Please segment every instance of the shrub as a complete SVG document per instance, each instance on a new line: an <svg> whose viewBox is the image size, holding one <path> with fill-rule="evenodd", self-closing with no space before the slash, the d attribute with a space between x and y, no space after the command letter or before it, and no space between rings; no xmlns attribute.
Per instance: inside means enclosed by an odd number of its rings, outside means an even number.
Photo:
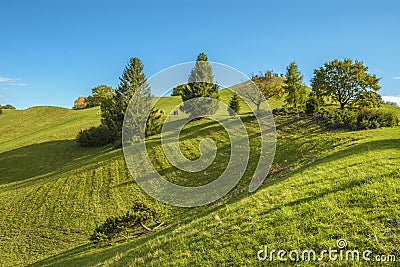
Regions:
<svg viewBox="0 0 400 267"><path fill-rule="evenodd" d="M280 108L276 108L272 110L272 113L275 114L286 114L290 112L290 110L288 108L284 107Z"/></svg>
<svg viewBox="0 0 400 267"><path fill-rule="evenodd" d="M355 130L370 129L374 129L382 127L393 127L399 125L399 120L397 116L393 113L377 109L370 109L364 108L357 112L352 110L321 110L318 114L319 119L327 126L331 128L338 129L340 128L345 129Z"/></svg>
<svg viewBox="0 0 400 267"><path fill-rule="evenodd" d="M130 229L141 227L146 231L150 231L164 224L158 222L163 213L162 210L155 206L148 203L143 202L139 200L135 200L133 205L131 209L124 214L120 216L107 218L104 223L96 227L93 233L89 239L95 243L103 241L107 241L111 240L123 232L126 232ZM155 228L152 229L145 225L152 221L158 224Z"/></svg>
<svg viewBox="0 0 400 267"><path fill-rule="evenodd" d="M114 142L115 140L115 135L113 131L109 129L106 125L102 124L101 125L97 127L93 127L89 129L80 131L77 137L77 140L80 146L85 147L97 147L106 145Z"/></svg>
<svg viewBox="0 0 400 267"><path fill-rule="evenodd" d="M16 109L13 105L9 104L4 105L6 106L2 106L3 109Z"/></svg>
<svg viewBox="0 0 400 267"><path fill-rule="evenodd" d="M313 114L319 111L320 105L319 107L319 103L315 95L314 94L310 94L308 99L306 103L306 110L305 110L307 114Z"/></svg>
<svg viewBox="0 0 400 267"><path fill-rule="evenodd" d="M228 111L231 116L235 116L234 115L239 113L240 107L239 98L237 94L235 93L234 93L229 103L229 106Z"/></svg>
<svg viewBox="0 0 400 267"><path fill-rule="evenodd" d="M362 129L373 129L381 127L393 127L398 125L399 121L398 117L393 113L380 110L369 109L363 108L365 109L360 110L358 114L357 120L359 124L359 128Z"/></svg>
<svg viewBox="0 0 400 267"><path fill-rule="evenodd" d="M161 119L162 112L157 109L158 110L152 110L150 113L146 123L145 135L148 136L154 135L160 133L161 131L162 126L160 122L160 117Z"/></svg>

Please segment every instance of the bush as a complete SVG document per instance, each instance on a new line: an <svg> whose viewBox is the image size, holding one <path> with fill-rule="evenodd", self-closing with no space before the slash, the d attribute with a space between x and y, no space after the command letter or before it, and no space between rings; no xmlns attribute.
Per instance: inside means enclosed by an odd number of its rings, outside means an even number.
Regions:
<svg viewBox="0 0 400 267"><path fill-rule="evenodd" d="M96 227L93 233L89 239L95 243L99 242L112 240L114 238L119 234L135 228L142 227L147 231L153 230L146 226L146 224L152 221L158 224L157 228L164 223L158 223L158 219L162 216L163 212L157 207L148 203L143 202L139 200L135 200L132 208L123 215L115 217L110 217L106 219L104 223Z"/></svg>
<svg viewBox="0 0 400 267"><path fill-rule="evenodd" d="M280 115L289 113L290 111L291 110L285 107L281 107L283 108L276 108L272 110L272 113L276 115Z"/></svg>
<svg viewBox="0 0 400 267"><path fill-rule="evenodd" d="M319 119L327 126L334 129L348 129L353 130L374 129L382 127L393 127L399 125L399 120L397 116L393 113L375 109L369 109L365 108L357 112L352 110L321 110L318 114Z"/></svg>
<svg viewBox="0 0 400 267"><path fill-rule="evenodd" d="M237 94L235 93L234 93L229 103L229 106L228 111L231 116L233 116L239 113L240 107L239 98Z"/></svg>
<svg viewBox="0 0 400 267"><path fill-rule="evenodd" d="M366 108L359 111L357 119L359 123L360 128L363 129L373 129L383 127L393 127L398 125L399 121L398 117L393 113L389 112L386 112L382 110L366 109Z"/></svg>
<svg viewBox="0 0 400 267"><path fill-rule="evenodd" d="M13 105L9 104L5 104L7 105L1 107L4 109L11 109L15 110L16 109Z"/></svg>
<svg viewBox="0 0 400 267"><path fill-rule="evenodd" d="M147 136L151 136L157 134L161 132L162 126L160 122L161 121L160 119L162 114L158 109L156 110L152 110L150 113L146 123L145 135Z"/></svg>
<svg viewBox="0 0 400 267"><path fill-rule="evenodd" d="M319 103L315 95L311 93L306 103L306 110L305 110L307 114L313 114L319 111L320 105L319 107Z"/></svg>
<svg viewBox="0 0 400 267"><path fill-rule="evenodd" d="M97 147L106 145L114 142L115 140L115 135L113 131L109 129L106 125L102 124L102 125L85 130L80 131L77 137L77 140L80 146L85 147Z"/></svg>

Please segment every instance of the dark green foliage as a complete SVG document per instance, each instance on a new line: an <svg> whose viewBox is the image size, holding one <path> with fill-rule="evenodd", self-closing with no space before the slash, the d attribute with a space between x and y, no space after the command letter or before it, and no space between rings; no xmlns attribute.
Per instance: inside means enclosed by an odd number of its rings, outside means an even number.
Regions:
<svg viewBox="0 0 400 267"><path fill-rule="evenodd" d="M114 96L106 99L105 98L100 107L102 119L101 120L103 124L107 125L107 127L113 131L116 137L121 135L125 110L124 111L121 105L122 99L121 101L121 96L117 95Z"/></svg>
<svg viewBox="0 0 400 267"><path fill-rule="evenodd" d="M239 96L235 93L234 93L229 103L229 107L232 109L228 109L229 114L234 117L235 113L238 114L240 109Z"/></svg>
<svg viewBox="0 0 400 267"><path fill-rule="evenodd" d="M181 93L182 101L184 102L191 99L201 97L206 97L215 99L219 99L218 85L213 82L214 78L212 72L212 68L208 61L207 55L204 53L200 53L197 58L194 68L192 69L188 79L188 85L181 88ZM183 104L180 109L191 116L191 117L195 117L214 113L218 107L218 103L209 99L203 99L195 103L190 103L188 102Z"/></svg>
<svg viewBox="0 0 400 267"><path fill-rule="evenodd" d="M86 103L86 107L89 107L100 106L104 100L105 99L111 97L115 92L115 91L111 86L107 86L107 85L102 84L92 88L92 95L87 97L85 103Z"/></svg>
<svg viewBox="0 0 400 267"><path fill-rule="evenodd" d="M368 67L364 66L362 62L356 60L354 62L350 59L344 59L343 61L337 60L330 61L324 64L324 67L314 70L314 76L311 81L313 90L318 97L323 97L332 98L340 103L341 109L343 109L348 105L358 100L362 92L377 91L380 89L379 82L380 79L368 73Z"/></svg>
<svg viewBox="0 0 400 267"><path fill-rule="evenodd" d="M307 114L313 114L317 112L318 112L320 107L319 102L315 94L311 92L306 103L306 108L305 110Z"/></svg>
<svg viewBox="0 0 400 267"><path fill-rule="evenodd" d="M160 122L161 114L159 110L152 110L150 114L146 123L146 127L145 134L147 136L149 136L160 133L161 131L161 126L162 126Z"/></svg>
<svg viewBox="0 0 400 267"><path fill-rule="evenodd" d="M100 126L94 127L88 128L90 129L80 131L77 137L77 140L80 146L85 147L97 147L106 145L115 141L115 136L113 132L105 125L101 124Z"/></svg>
<svg viewBox="0 0 400 267"><path fill-rule="evenodd" d="M106 124L109 128L113 130L116 135L119 136L122 134L122 130L124 117L130 98L135 94L140 87L146 86L147 80L143 72L143 65L139 58L131 58L128 64L124 70L122 76L118 79L120 79L120 83L117 88L115 92L111 97L104 99L101 105L102 117L102 123Z"/></svg>
<svg viewBox="0 0 400 267"><path fill-rule="evenodd" d="M358 124L360 129L373 129L383 127L393 127L398 125L399 123L399 119L394 113L381 110L377 109L370 109L364 108L358 112L357 121L358 119Z"/></svg>
<svg viewBox="0 0 400 267"><path fill-rule="evenodd" d="M291 62L289 66L287 68L286 77L286 81L284 86L286 94L285 101L290 105L297 109L299 107L303 106L306 100L306 94L307 92L305 87L303 84L303 77L299 71L298 72L298 67L295 62Z"/></svg>
<svg viewBox="0 0 400 267"><path fill-rule="evenodd" d="M371 91L367 91L369 92L361 92L358 96L355 102L355 106L356 105L360 108L379 108L383 102L382 98L378 93Z"/></svg>
<svg viewBox="0 0 400 267"><path fill-rule="evenodd" d="M96 227L93 233L89 239L95 243L99 242L112 240L115 237L122 233L139 227L143 227L146 231L150 229L145 224L154 222L158 223L158 221L163 214L163 212L160 208L155 206L148 203L143 202L139 200L134 200L132 208L124 214L119 216L107 218L104 223Z"/></svg>
<svg viewBox="0 0 400 267"><path fill-rule="evenodd" d="M173 88L172 94L170 95L175 96L180 96L182 93L182 89L188 86L187 84L182 84L180 85L179 85Z"/></svg>
<svg viewBox="0 0 400 267"><path fill-rule="evenodd" d="M383 127L393 127L399 125L399 120L397 116L393 113L377 109L369 109L365 108L358 111L352 110L332 110L334 109L321 110L319 113L319 118L324 124L330 128L337 129L362 130L365 129L373 129Z"/></svg>
<svg viewBox="0 0 400 267"><path fill-rule="evenodd" d="M5 104L7 105L2 106L2 109L16 109L13 105L9 104Z"/></svg>
<svg viewBox="0 0 400 267"><path fill-rule="evenodd" d="M130 111L126 124L126 128L129 133L138 132L144 135L150 135L158 131L158 124L157 120L161 117L157 115L158 111L151 112L148 121L147 129L142 129L146 119L148 119L145 116L149 110L151 103L152 96L145 76L143 72L143 63L137 58L131 58L122 75L120 78L120 84L114 92L111 87L103 87L100 91L106 95L102 100L101 105L102 123L106 125L114 134L114 139L118 148L122 145L122 134L125 116L130 99L136 94L135 103L136 109Z"/></svg>
<svg viewBox="0 0 400 267"><path fill-rule="evenodd" d="M0 106L0 114L2 114L3 113L1 104Z"/></svg>
<svg viewBox="0 0 400 267"><path fill-rule="evenodd" d="M272 111L274 115L283 115L289 113L289 109L285 107L281 107L283 108L276 108L272 110Z"/></svg>

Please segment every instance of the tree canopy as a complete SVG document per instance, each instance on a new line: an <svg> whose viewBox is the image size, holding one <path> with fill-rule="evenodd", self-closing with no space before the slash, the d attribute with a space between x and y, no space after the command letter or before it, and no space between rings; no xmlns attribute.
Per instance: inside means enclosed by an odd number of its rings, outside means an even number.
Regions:
<svg viewBox="0 0 400 267"><path fill-rule="evenodd" d="M244 88L245 88L244 92L244 96L254 104L256 105L257 109L257 115L260 111L260 106L264 100L267 100L273 97L279 97L283 91L284 78L274 75L273 71L269 70L264 73L261 72L257 75L252 75L251 80L256 86L249 84L243 84Z"/></svg>
<svg viewBox="0 0 400 267"><path fill-rule="evenodd" d="M89 107L100 106L104 99L111 97L114 93L116 91L112 87L107 85L101 84L91 89L92 93L92 95L87 97L86 100L86 106Z"/></svg>
<svg viewBox="0 0 400 267"><path fill-rule="evenodd" d="M348 105L353 103L360 99L360 95L368 91L377 92L380 88L379 83L380 79L374 74L368 74L368 68L360 61L348 59L341 60L335 59L335 60L326 62L323 67L314 70L314 76L311 81L313 90L318 97L329 97L340 103L341 110L343 109Z"/></svg>

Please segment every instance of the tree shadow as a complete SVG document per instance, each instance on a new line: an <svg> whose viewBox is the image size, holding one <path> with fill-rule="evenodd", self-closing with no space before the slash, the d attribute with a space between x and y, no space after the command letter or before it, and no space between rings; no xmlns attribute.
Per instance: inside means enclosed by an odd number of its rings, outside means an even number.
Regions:
<svg viewBox="0 0 400 267"><path fill-rule="evenodd" d="M153 237L166 234L183 224L187 224L195 220L199 219L199 212L203 218L207 216L227 205L235 203L249 196L246 183L240 183L240 193L232 191L221 200L203 207L189 208L177 208L175 215L179 217L170 223L170 225L156 232L152 232L147 235L113 247L96 250L91 254L91 250L95 248L93 245L87 244L37 262L33 266L51 265L49 266L84 265L88 266L92 265L96 262L102 262L116 256L119 253L125 253L120 257L126 257L134 253L134 249L139 248L146 243L151 241ZM317 158L313 161L305 164L301 167L295 170L287 170L279 174L273 179L267 179L260 189L270 187L306 170L307 169L322 163L328 163L332 161L345 159L346 157L355 156L372 150L395 149L399 148L400 139L387 139L383 140L377 140L354 145L344 148L329 155ZM334 186L329 188L322 188L316 192L311 192L307 195L291 201L283 203L279 203L259 212L264 216L280 209L284 206L294 207L308 202L317 201L325 196L364 185L369 180L365 178L361 180L351 180ZM160 244L153 248L155 251ZM348 168L353 168L349 164Z"/></svg>
<svg viewBox="0 0 400 267"><path fill-rule="evenodd" d="M121 150L113 150L108 146L96 148L84 148L80 147L75 140L59 140L30 145L5 152L0 153L0 185L10 184L16 182L19 186L22 182L35 181L53 175L69 171L94 164L102 160L118 157L122 154Z"/></svg>

